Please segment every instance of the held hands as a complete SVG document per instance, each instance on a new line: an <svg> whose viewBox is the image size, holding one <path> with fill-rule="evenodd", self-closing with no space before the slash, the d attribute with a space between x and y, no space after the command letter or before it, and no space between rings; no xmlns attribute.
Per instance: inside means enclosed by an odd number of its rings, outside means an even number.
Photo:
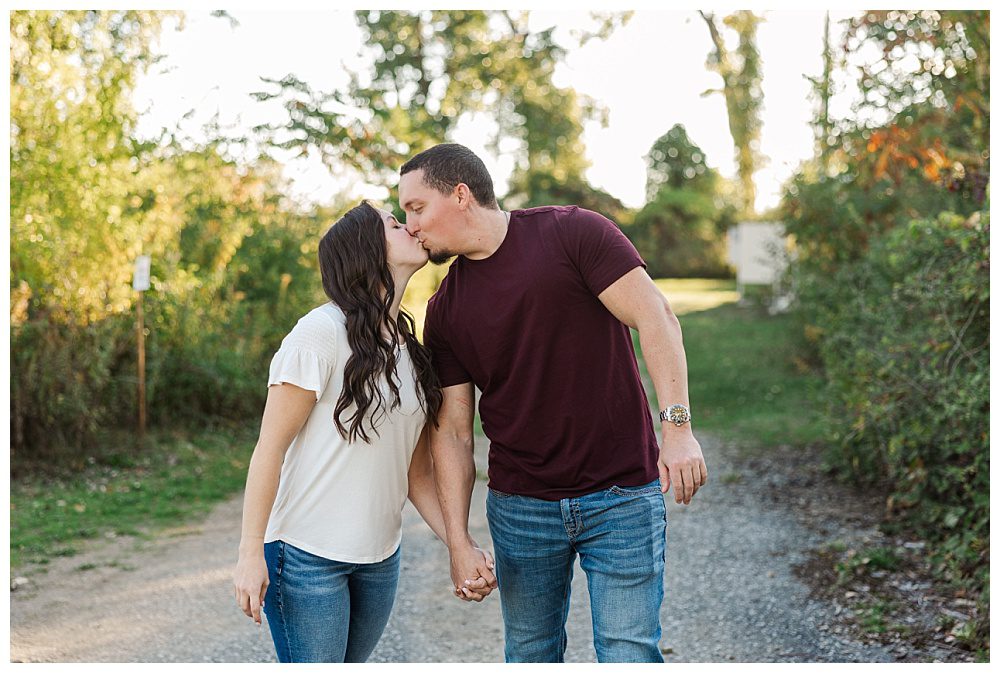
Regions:
<svg viewBox="0 0 1000 673"><path fill-rule="evenodd" d="M233 577L233 581L236 601L242 611L258 625L261 625L261 611L269 583L267 566L262 552L258 554L245 553L241 552Z"/></svg>
<svg viewBox="0 0 1000 673"><path fill-rule="evenodd" d="M673 483L676 503L690 504L694 494L707 482L707 470L700 445L691 432L687 430L672 432L673 428L666 428L658 462L661 491L665 494Z"/></svg>
<svg viewBox="0 0 1000 673"><path fill-rule="evenodd" d="M497 587L497 581L493 570L495 565L492 555L479 547L473 540L467 543L450 549L451 569L451 577L453 584L453 592L455 596L467 602L471 601L480 602Z"/></svg>

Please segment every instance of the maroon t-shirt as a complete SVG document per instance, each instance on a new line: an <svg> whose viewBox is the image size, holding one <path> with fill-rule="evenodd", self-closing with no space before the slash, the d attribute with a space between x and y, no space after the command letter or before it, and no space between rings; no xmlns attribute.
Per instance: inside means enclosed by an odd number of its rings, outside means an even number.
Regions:
<svg viewBox="0 0 1000 673"><path fill-rule="evenodd" d="M656 479L658 448L649 406L641 381L629 329L615 318L597 296L634 267L646 266L634 247L614 223L599 214L574 206L551 206L512 211L508 231L500 247L488 258L474 261L459 255L428 305L424 335L443 387L472 381L482 393L479 408L485 435L490 439L489 486L495 490L550 500L581 496L614 485L633 488Z"/></svg>

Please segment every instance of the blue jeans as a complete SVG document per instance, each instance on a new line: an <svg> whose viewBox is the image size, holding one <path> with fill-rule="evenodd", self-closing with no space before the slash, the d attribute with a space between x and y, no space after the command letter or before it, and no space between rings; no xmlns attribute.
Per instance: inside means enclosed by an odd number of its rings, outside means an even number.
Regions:
<svg viewBox="0 0 1000 673"><path fill-rule="evenodd" d="M507 662L563 662L567 640L565 626L568 613L574 562L578 552L590 593L596 654L599 662L663 662L659 647L661 631L659 612L663 597L665 554L666 510L658 479L645 486L626 488L617 486L575 498L549 501L490 490L487 496L487 515L493 544L505 632L505 658Z"/></svg>
<svg viewBox="0 0 1000 673"><path fill-rule="evenodd" d="M309 553L278 539L263 545L270 583L266 593L264 608L279 662L365 662L374 649L387 623L394 600L399 572L400 549L387 559L377 563L352 564L331 560Z"/></svg>

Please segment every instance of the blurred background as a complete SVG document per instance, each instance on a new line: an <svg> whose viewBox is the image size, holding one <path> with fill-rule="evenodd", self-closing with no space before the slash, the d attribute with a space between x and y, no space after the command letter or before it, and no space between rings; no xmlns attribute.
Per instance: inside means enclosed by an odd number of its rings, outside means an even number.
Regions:
<svg viewBox="0 0 1000 673"><path fill-rule="evenodd" d="M269 359L297 318L324 300L315 256L319 237L340 214L363 197L394 207L398 167L411 155L440 141L462 142L482 156L493 175L503 209L572 203L603 213L623 228L682 319L697 430L753 446L787 445L820 455L831 479L842 478L885 494L885 523L927 538L935 574L980 608L952 640L988 656L989 480L989 11L733 12L651 11L597 12L439 11L10 11L11 569L73 552L78 541L111 533L125 535L205 509L242 488L263 405ZM421 323L424 304L448 269L428 266L411 283L404 304ZM140 257L149 257L148 290L133 277Z"/></svg>

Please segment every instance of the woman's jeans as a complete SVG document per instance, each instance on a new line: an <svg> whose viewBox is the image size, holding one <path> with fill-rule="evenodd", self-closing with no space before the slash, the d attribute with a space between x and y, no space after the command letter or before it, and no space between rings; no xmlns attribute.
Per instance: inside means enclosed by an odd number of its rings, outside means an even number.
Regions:
<svg viewBox="0 0 1000 673"><path fill-rule="evenodd" d="M588 581L597 659L601 662L663 662L659 647L661 631L659 613L662 600L665 556L666 510L658 479L645 486L626 488L616 486L576 498L548 501L490 490L487 496L487 514L493 543L505 633L505 659L509 662L563 662L567 639L565 626L568 613L574 562L577 554Z"/></svg>
<svg viewBox="0 0 1000 673"><path fill-rule="evenodd" d="M365 662L374 649L387 623L394 600L399 572L400 549L387 559L377 563L356 564L339 562L315 555L279 540L263 545L270 583L266 593L264 608L279 662Z"/></svg>

